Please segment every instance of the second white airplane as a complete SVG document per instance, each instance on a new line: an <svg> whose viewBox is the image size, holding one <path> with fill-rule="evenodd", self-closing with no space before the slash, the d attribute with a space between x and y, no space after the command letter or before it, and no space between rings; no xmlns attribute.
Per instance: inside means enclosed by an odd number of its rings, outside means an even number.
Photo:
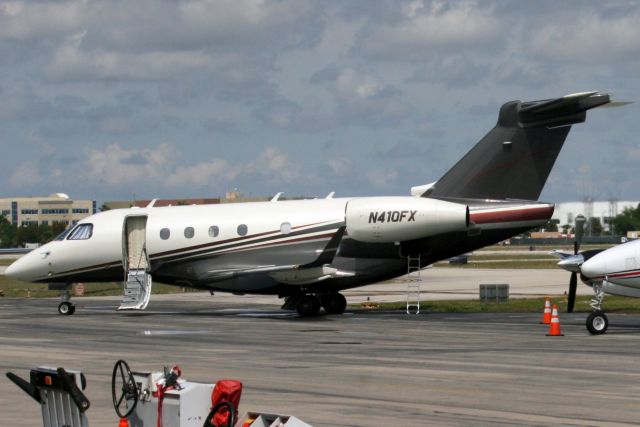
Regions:
<svg viewBox="0 0 640 427"><path fill-rule="evenodd" d="M640 297L640 239L603 250L590 250L566 257L557 264L561 267L572 273L570 296L570 306L572 310L575 297L576 276L579 274L582 281L593 289L594 297L591 302L592 312L588 317L586 323L587 328L591 334L602 334L606 332L609 322L602 306L605 294L634 297Z"/></svg>
<svg viewBox="0 0 640 427"><path fill-rule="evenodd" d="M73 314L75 307L68 298L69 283L77 282L124 281L125 291L120 309L144 309L149 302L152 280L179 286L237 293L274 294L286 299L282 308L294 309L303 315L316 315L322 307L329 313L343 313L347 303L340 291L404 275L410 270L500 241L546 223L552 215L554 206L537 200L572 125L586 120L586 110L609 103L609 95L597 92L585 92L559 98L528 102L512 101L501 106L496 126L435 184L413 188L411 197L370 197L192 206L134 208L102 212L85 219L51 242L33 251L8 267L6 275L20 280L53 284L63 290L63 299L58 308L60 314Z"/></svg>

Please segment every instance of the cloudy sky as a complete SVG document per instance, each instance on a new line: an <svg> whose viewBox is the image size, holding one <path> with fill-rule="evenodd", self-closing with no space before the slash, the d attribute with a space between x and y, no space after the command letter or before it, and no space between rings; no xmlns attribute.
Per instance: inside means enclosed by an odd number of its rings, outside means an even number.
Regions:
<svg viewBox="0 0 640 427"><path fill-rule="evenodd" d="M435 181L494 126L500 105L509 99L536 100L587 90L607 91L619 100L640 101L640 2L474 1L265 1L243 0L195 1L83 1L0 1L0 197L67 192L73 197L103 200L162 197L214 197L236 188L246 195L270 195L282 190L288 195L322 196L334 190L338 196L408 194L409 187ZM640 103L625 107L590 111L586 123L573 127L541 198L547 201L581 200L584 196L640 200Z"/></svg>

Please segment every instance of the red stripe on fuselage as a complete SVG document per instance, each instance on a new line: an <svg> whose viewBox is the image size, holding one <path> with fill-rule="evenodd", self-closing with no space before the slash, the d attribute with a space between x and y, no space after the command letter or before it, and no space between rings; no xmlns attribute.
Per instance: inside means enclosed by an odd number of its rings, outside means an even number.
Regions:
<svg viewBox="0 0 640 427"><path fill-rule="evenodd" d="M536 220L544 220L549 219L552 215L554 210L554 206L544 206L546 207L523 208L518 208L510 210L503 210L487 212L470 212L470 220L476 224L525 221Z"/></svg>

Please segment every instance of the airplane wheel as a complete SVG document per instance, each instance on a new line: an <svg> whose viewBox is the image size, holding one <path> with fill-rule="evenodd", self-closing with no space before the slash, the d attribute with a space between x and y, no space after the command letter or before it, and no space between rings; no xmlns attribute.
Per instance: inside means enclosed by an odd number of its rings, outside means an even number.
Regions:
<svg viewBox="0 0 640 427"><path fill-rule="evenodd" d="M66 301L59 304L58 309L59 314L64 315L70 315L74 314L75 310L75 306L71 303L67 301Z"/></svg>
<svg viewBox="0 0 640 427"><path fill-rule="evenodd" d="M340 314L344 313L347 303L346 298L342 294L338 293L332 293L321 296L321 301L322 305L327 313L334 314Z"/></svg>
<svg viewBox="0 0 640 427"><path fill-rule="evenodd" d="M305 316L316 316L319 312L321 307L321 303L318 297L314 295L304 295L301 299L297 306L297 310L300 315Z"/></svg>
<svg viewBox="0 0 640 427"><path fill-rule="evenodd" d="M603 311L597 311L590 314L587 319L586 324L588 330L591 334L595 335L604 334L608 327L608 319Z"/></svg>

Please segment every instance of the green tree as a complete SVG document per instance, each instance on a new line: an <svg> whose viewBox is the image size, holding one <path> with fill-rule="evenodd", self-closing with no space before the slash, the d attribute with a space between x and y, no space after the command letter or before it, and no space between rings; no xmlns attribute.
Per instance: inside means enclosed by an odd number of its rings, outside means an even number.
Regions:
<svg viewBox="0 0 640 427"><path fill-rule="evenodd" d="M612 223L614 229L617 234L622 235L626 235L627 232L630 231L640 230L640 204L635 208L625 208L622 213L613 218Z"/></svg>
<svg viewBox="0 0 640 427"><path fill-rule="evenodd" d="M15 241L16 237L17 227L9 222L4 216L0 215L0 247L12 247L17 245Z"/></svg>
<svg viewBox="0 0 640 427"><path fill-rule="evenodd" d="M550 232L558 232L558 220L551 219L545 224L544 229L543 231Z"/></svg>
<svg viewBox="0 0 640 427"><path fill-rule="evenodd" d="M602 235L603 229L601 222L599 217L594 217L590 218L590 227L591 235L594 236L598 236Z"/></svg>

